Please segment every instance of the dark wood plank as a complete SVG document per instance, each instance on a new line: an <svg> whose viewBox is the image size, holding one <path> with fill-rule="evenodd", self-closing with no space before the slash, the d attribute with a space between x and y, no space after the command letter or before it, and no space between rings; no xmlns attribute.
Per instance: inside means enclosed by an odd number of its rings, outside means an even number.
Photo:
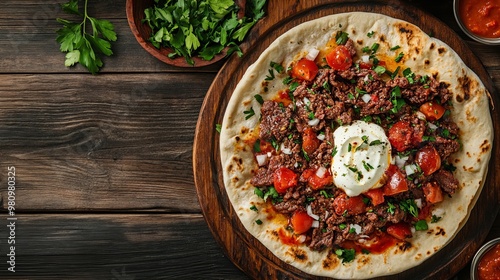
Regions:
<svg viewBox="0 0 500 280"><path fill-rule="evenodd" d="M435 18L429 16L401 1L384 2L342 1L323 5L313 1L297 1L293 3L272 2L271 11L280 11L269 16L263 24L268 24L268 29L260 26L266 32L259 35L255 33L251 34L253 44L243 46L254 51L242 57L242 61L229 60L220 71L208 93L202 108L196 134L194 146L194 158L195 180L200 200L208 203L200 205L204 213L218 218L207 221L210 228L229 256L236 264L241 266L250 259L253 266L242 268L254 278L259 278L260 272L264 271L269 279L301 279L305 278L320 279L300 271L276 258L273 254L247 232L234 212L225 193L218 153L218 135L209 128L222 120L223 111L235 86L246 68L257 59L259 53L265 49L276 37L301 22L336 12L346 12L358 10L383 13L395 17L399 17L416 24L428 33L432 33L450 45L481 78L487 87L493 91L494 85L490 79L490 74L486 72L480 61L454 31L448 28ZM491 172L489 178L476 206L471 214L469 221L449 245L421 265L396 275L380 278L384 279L444 279L459 272L467 263L486 237L498 210L497 196L499 192L495 186L500 179L495 172ZM496 146L490 166L492 170L497 169L498 160L494 159L500 156L500 150ZM286 11L290 5L297 16L282 20L281 11ZM500 119L497 109L492 115L495 120ZM500 124L495 121L495 131L500 131ZM495 105L500 104L495 94ZM208 140L210 148L206 149ZM308 6L315 7L307 10Z"/></svg>
<svg viewBox="0 0 500 280"><path fill-rule="evenodd" d="M15 273L8 272L7 255L11 247L7 242L8 233L6 221L2 219L0 230L1 239L0 246L0 279L115 279L119 280L132 279L201 279L246 279L245 275L234 266L222 253L206 226L204 219L200 214L184 215L161 214L141 215L120 214L106 215L18 215L15 224Z"/></svg>
<svg viewBox="0 0 500 280"><path fill-rule="evenodd" d="M7 166L15 166L17 171L19 207L24 210L145 209L170 209L174 211L199 211L193 184L192 163L192 144L197 116L207 89L213 78L213 74L158 74L138 75L130 74L93 76L85 75L0 75L0 141L2 145L0 170L7 170ZM6 189L2 187L3 209L6 207ZM3 173L0 177L0 184L6 185L6 178Z"/></svg>

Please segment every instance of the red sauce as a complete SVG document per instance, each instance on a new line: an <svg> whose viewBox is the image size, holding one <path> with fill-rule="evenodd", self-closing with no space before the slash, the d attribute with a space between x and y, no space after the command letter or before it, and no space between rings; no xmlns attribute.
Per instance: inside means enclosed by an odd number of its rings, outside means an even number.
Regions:
<svg viewBox="0 0 500 280"><path fill-rule="evenodd" d="M281 242L286 245L299 245L300 243L300 242L297 236L293 235L292 233L287 231L282 228L281 227L278 231L278 235L280 239Z"/></svg>
<svg viewBox="0 0 500 280"><path fill-rule="evenodd" d="M488 251L482 258L479 263L478 268L478 274L480 280L494 280L500 278L500 244L497 244Z"/></svg>
<svg viewBox="0 0 500 280"><path fill-rule="evenodd" d="M363 253L365 250L372 254L379 254L384 252L395 245L398 241L397 239L383 232L378 232L372 236L364 242L362 243L358 241L357 242L351 241L345 241L341 246L347 249L354 249L358 253Z"/></svg>
<svg viewBox="0 0 500 280"><path fill-rule="evenodd" d="M280 90L277 95L273 100L274 101L278 103L283 103L283 106L286 107L292 102L289 95L289 91L287 90Z"/></svg>
<svg viewBox="0 0 500 280"><path fill-rule="evenodd" d="M489 38L496 38L500 37L500 0L460 0L459 14L464 24L468 30L477 35Z"/></svg>

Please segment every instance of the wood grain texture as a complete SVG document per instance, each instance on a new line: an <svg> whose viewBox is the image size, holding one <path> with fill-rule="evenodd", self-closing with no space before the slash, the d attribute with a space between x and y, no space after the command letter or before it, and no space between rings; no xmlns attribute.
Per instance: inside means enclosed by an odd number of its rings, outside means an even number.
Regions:
<svg viewBox="0 0 500 280"><path fill-rule="evenodd" d="M11 273L6 270L7 252L11 250L6 242L0 242L0 264L0 279L114 279L118 280L159 279L199 279L202 274L204 279L244 279L242 272L238 271L222 253L206 228L203 218L200 214L162 214L140 215L118 214L88 215L83 214L73 215L18 215L16 243L16 274ZM1 226L0 233L2 237L7 236L7 227Z"/></svg>
<svg viewBox="0 0 500 280"><path fill-rule="evenodd" d="M240 60L230 59L220 71L209 91L202 107L196 133L194 147L194 160L195 180L200 200L209 202L201 205L204 216L216 218L207 222L218 242L225 248L229 258L253 278L282 279L323 279L302 272L276 258L272 253L248 233L240 222L229 202L222 181L222 173L219 161L218 134L209 131L211 126L222 121L223 113L232 92L247 67L257 59L259 55L275 38L299 23L333 13L356 11L376 12L404 19L421 27L426 33L433 34L448 44L463 58L464 62L478 74L491 92L495 92L491 77L479 60L463 41L449 28L442 24L439 20L401 2L393 1L383 3L351 1L343 1L329 4L309 3L312 8L300 7L304 2L290 8L297 13L283 21L281 15L271 13L263 25L268 24L267 28L258 26L267 32L250 34L252 44L244 47L253 50ZM492 171L468 222L453 241L446 247L421 265L394 276L380 277L380 279L445 279L463 268L486 237L498 210L498 190L495 186L500 182L500 177ZM495 158L500 156L500 150L496 146L490 165L491 170L498 170L498 162ZM268 8L272 11L282 11L290 7L273 1ZM492 112L495 123L495 131L500 131L498 109ZM210 148L206 150L207 142L206 135L210 135ZM494 94L494 103L499 106L498 96Z"/></svg>
<svg viewBox="0 0 500 280"><path fill-rule="evenodd" d="M172 211L199 211L193 184L191 161L192 144L197 115L206 91L214 76L210 74L172 74L158 74L140 75L130 74L93 76L89 75L41 75L5 75L0 78L0 135L1 151L0 170L6 170L7 166L15 166L17 170L19 210L138 209L162 209ZM0 190L6 208L6 188ZM0 184L6 185L6 177L0 177ZM72 80L64 82L64 76Z"/></svg>

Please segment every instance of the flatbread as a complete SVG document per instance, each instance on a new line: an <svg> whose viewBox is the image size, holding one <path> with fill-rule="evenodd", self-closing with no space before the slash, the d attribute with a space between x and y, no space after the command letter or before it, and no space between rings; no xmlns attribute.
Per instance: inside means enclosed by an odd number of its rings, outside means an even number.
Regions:
<svg viewBox="0 0 500 280"><path fill-rule="evenodd" d="M344 279L362 279L398 273L418 265L448 244L466 222L483 185L486 176L493 143L493 129L489 109L489 94L475 73L470 70L450 47L438 39L430 37L416 26L401 20L374 13L353 12L333 15L306 22L286 32L273 42L247 70L232 95L224 116L220 138L220 151L225 188L234 209L246 229L280 259L309 274ZM329 250L313 251L305 245L288 245L282 243L276 233L279 229L288 226L287 218L268 220L269 213L251 210L252 206L264 206L263 200L256 195L250 181L257 167L252 150L244 140L254 137L259 119L255 117L246 119L243 111L252 106L257 113L260 105L253 95L260 94L266 100L273 98L277 92L286 88L281 79L275 79L267 83L267 93L263 89L263 82L267 76L270 63L277 62L286 66L302 57L312 48L321 48L334 38L338 31L347 32L352 40L358 43L358 48L376 43L380 44L379 52L389 52L390 47L399 45L404 55L404 64L418 74L434 75L438 80L449 84L449 90L453 93L451 118L459 125L463 148L451 157L456 167L454 174L460 183L459 188L452 198L447 197L438 205L444 217L437 223L429 223L429 230L414 232L410 249L395 246L381 254L357 254L353 262L344 263ZM365 35L373 31L374 36L369 37ZM257 224L257 219L264 223Z"/></svg>

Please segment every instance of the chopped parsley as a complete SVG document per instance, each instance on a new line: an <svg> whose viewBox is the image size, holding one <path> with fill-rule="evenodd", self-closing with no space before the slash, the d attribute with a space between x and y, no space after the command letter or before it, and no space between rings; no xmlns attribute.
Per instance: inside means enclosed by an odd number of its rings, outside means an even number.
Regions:
<svg viewBox="0 0 500 280"><path fill-rule="evenodd" d="M413 217L417 217L418 215L418 208L414 200L412 199L406 199L408 200L400 201L400 206L403 211L410 213Z"/></svg>
<svg viewBox="0 0 500 280"><path fill-rule="evenodd" d="M338 258L342 260L342 263L345 263L353 261L355 257L355 250L353 249L346 249L340 248L335 250L335 254L339 257Z"/></svg>
<svg viewBox="0 0 500 280"><path fill-rule="evenodd" d="M373 31L371 31L367 33L367 35L369 38L373 37L373 36L375 32Z"/></svg>
<svg viewBox="0 0 500 280"><path fill-rule="evenodd" d="M336 40L336 44L339 45L343 45L347 42L348 38L348 33L342 31L338 31L335 38Z"/></svg>
<svg viewBox="0 0 500 280"><path fill-rule="evenodd" d="M400 62L402 59L404 55L404 54L405 53L401 52L396 56L395 61L396 62Z"/></svg>
<svg viewBox="0 0 500 280"><path fill-rule="evenodd" d="M400 46L398 45L394 46L389 49L392 51L394 51L400 48Z"/></svg>
<svg viewBox="0 0 500 280"><path fill-rule="evenodd" d="M261 225L264 223L259 219L258 218L255 222L256 224Z"/></svg>
<svg viewBox="0 0 500 280"><path fill-rule="evenodd" d="M247 120L256 114L255 113L255 112L251 106L249 109L243 112L245 115L245 120Z"/></svg>
<svg viewBox="0 0 500 280"><path fill-rule="evenodd" d="M258 208L254 205L253 204L250 208L250 210L257 212L258 212Z"/></svg>
<svg viewBox="0 0 500 280"><path fill-rule="evenodd" d="M426 221L427 220L420 220L415 223L415 230L419 231L423 231L428 229L428 225Z"/></svg>
<svg viewBox="0 0 500 280"><path fill-rule="evenodd" d="M254 96L254 97L257 101L258 102L262 105L264 102L264 101L261 95L257 94L255 95Z"/></svg>
<svg viewBox="0 0 500 280"><path fill-rule="evenodd" d="M378 75L382 75L383 74L387 71L385 67L379 65L375 67L374 70Z"/></svg>
<svg viewBox="0 0 500 280"><path fill-rule="evenodd" d="M215 127L216 131L219 133L221 133L222 125L220 124L216 124Z"/></svg>

